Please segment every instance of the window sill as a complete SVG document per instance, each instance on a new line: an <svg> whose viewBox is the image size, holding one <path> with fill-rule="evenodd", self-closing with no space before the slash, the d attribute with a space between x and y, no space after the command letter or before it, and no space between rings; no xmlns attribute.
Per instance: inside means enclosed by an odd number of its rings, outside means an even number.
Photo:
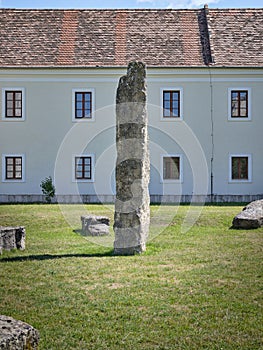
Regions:
<svg viewBox="0 0 263 350"><path fill-rule="evenodd" d="M251 117L239 117L231 118L233 117L228 117L228 121L233 122L241 121L242 122L249 122L251 121Z"/></svg>
<svg viewBox="0 0 263 350"><path fill-rule="evenodd" d="M173 121L171 122L183 121L183 117L161 117L161 118L160 120L165 122L169 122Z"/></svg>
<svg viewBox="0 0 263 350"><path fill-rule="evenodd" d="M248 179L250 180L229 180L228 183L231 184L248 184L252 183L252 180Z"/></svg>
<svg viewBox="0 0 263 350"><path fill-rule="evenodd" d="M13 180L9 179L11 180L7 179L3 179L2 182L3 183L25 183L25 180L24 179L20 180L14 180L16 179Z"/></svg>
<svg viewBox="0 0 263 350"><path fill-rule="evenodd" d="M6 117L2 117L2 121L7 122L23 122L25 121L25 117L19 118L9 117L11 118Z"/></svg>
<svg viewBox="0 0 263 350"><path fill-rule="evenodd" d="M179 180L173 179L170 180L166 179L161 179L160 183L165 184L182 184L183 182L180 178Z"/></svg>
<svg viewBox="0 0 263 350"><path fill-rule="evenodd" d="M92 118L83 118L75 119L77 118L72 119L72 122L75 123L86 123L95 122L95 118L94 117Z"/></svg>
<svg viewBox="0 0 263 350"><path fill-rule="evenodd" d="M89 179L91 180L87 179L76 179L78 180L74 179L73 178L72 183L93 183L96 181L93 179Z"/></svg>

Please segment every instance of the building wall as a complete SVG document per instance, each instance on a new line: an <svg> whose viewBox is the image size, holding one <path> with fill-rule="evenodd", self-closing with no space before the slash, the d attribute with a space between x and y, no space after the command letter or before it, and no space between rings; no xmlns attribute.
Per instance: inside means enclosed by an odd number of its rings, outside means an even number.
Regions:
<svg viewBox="0 0 263 350"><path fill-rule="evenodd" d="M258 69L179 69L149 68L147 72L149 129L151 161L151 172L150 191L153 200L160 201L163 197L170 201L184 198L186 201L193 195L200 198L208 198L212 195L223 200L246 198L250 198L263 193L262 179L263 167L262 154L263 142L261 134L263 129L262 112L263 82L263 71ZM0 129L0 143L1 155L24 155L25 175L24 181L17 182L13 181L5 182L3 178L3 160L1 164L0 201L6 201L17 198L27 198L20 195L31 195L31 200L42 200L40 182L47 176L51 175L55 182L57 193L61 199L78 201L79 195L88 195L93 199L102 196L103 200L112 201L114 197L115 137L115 95L119 77L125 73L125 69L84 69L58 70L52 69L0 70L0 85L2 92L6 88L23 88L25 99L25 121L7 121L2 114ZM240 89L247 88L251 94L251 121L228 120L228 97L230 88ZM72 96L74 89L91 89L94 97L94 119L76 122L72 118ZM229 158L231 154L251 155L251 181L242 183L229 181ZM180 90L182 119L163 120L161 116L162 89ZM82 154L92 155L94 162L94 177L92 181L78 182L74 180L73 157ZM162 158L166 155L181 156L181 180L169 181L162 181ZM3 96L0 94L0 110L3 115ZM211 193L211 168L213 173L213 184Z"/></svg>

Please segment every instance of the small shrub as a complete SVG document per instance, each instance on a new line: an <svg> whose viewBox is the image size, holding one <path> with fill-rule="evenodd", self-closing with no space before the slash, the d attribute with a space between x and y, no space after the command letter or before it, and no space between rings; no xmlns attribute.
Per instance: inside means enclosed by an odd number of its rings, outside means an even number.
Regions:
<svg viewBox="0 0 263 350"><path fill-rule="evenodd" d="M51 203L52 198L55 196L55 186L53 184L51 176L48 176L50 177L46 177L43 181L42 179L40 186L42 190L42 192L45 196L47 203Z"/></svg>

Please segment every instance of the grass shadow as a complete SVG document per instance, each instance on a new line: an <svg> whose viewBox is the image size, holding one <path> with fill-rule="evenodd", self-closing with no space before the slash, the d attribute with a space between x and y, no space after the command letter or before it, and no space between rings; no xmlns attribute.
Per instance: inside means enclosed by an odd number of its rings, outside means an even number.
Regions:
<svg viewBox="0 0 263 350"><path fill-rule="evenodd" d="M63 258L99 258L113 256L113 250L110 250L110 251L102 253L97 253L83 254L85 253L79 254L60 254L62 255L56 254L48 254L32 255L24 256L8 257L0 259L0 263L9 262L15 262L32 261L36 261L53 260Z"/></svg>

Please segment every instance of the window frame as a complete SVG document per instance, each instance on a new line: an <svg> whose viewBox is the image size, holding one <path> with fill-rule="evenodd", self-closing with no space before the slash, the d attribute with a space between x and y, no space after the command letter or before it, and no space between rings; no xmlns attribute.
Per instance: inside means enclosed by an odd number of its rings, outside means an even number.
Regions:
<svg viewBox="0 0 263 350"><path fill-rule="evenodd" d="M25 88L23 87L6 87L2 88L2 120L13 122L11 121L25 121L26 117L25 110L26 112L25 103ZM19 117L7 116L7 100L6 98L7 92L11 92L13 93L17 92L21 92L22 96L21 101L22 104L21 109L21 117Z"/></svg>
<svg viewBox="0 0 263 350"><path fill-rule="evenodd" d="M25 155L23 154L2 154L2 182L17 183L25 182ZM6 165L7 158L21 158L22 162L21 167L22 174L21 178L7 178L7 167L6 169L7 163Z"/></svg>
<svg viewBox="0 0 263 350"><path fill-rule="evenodd" d="M183 181L183 155L181 154L162 154L161 157L161 182L164 183L182 183ZM164 178L164 158L179 158L179 178L177 179L168 179Z"/></svg>
<svg viewBox="0 0 263 350"><path fill-rule="evenodd" d="M179 121L183 120L183 88L181 87L173 87L169 86L171 87L162 87L160 90L160 97L161 105L160 103L161 108L160 115L161 121ZM164 110L165 112L164 103L164 92L170 92L170 93L174 92L178 92L179 94L179 116L164 116ZM171 106L171 101L170 103L170 108Z"/></svg>
<svg viewBox="0 0 263 350"><path fill-rule="evenodd" d="M95 89L93 88L86 88L88 89L82 88L76 88L72 89L72 122L91 122L95 120ZM91 112L90 117L76 117L76 94L79 93L83 93L81 94L90 93L91 95Z"/></svg>
<svg viewBox="0 0 263 350"><path fill-rule="evenodd" d="M247 183L252 182L252 155L250 154L229 154L229 182L232 183ZM232 159L235 158L244 158L245 156L248 160L247 165L248 169L247 170L248 174L248 178L246 179L233 179L232 176Z"/></svg>
<svg viewBox="0 0 263 350"><path fill-rule="evenodd" d="M84 154L78 155L80 154L75 154L74 156L73 154L72 165L72 181L75 182L94 182L95 168L95 158L94 154ZM76 175L76 159L79 158L90 158L91 162L90 167L91 165L90 175L92 176L89 178L77 178Z"/></svg>
<svg viewBox="0 0 263 350"><path fill-rule="evenodd" d="M251 119L251 88L245 87L230 87L232 88L228 88L228 120L231 121L250 121ZM243 116L243 117L238 116L236 117L232 116L232 93L234 92L239 92L237 93L243 92L247 92L247 116Z"/></svg>

